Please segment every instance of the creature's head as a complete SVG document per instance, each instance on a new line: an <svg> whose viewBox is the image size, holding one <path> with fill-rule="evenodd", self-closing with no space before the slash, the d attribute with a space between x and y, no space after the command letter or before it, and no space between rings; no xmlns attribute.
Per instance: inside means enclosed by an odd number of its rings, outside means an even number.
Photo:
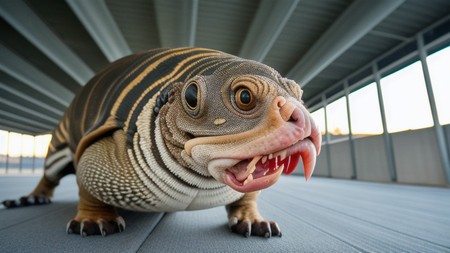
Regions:
<svg viewBox="0 0 450 253"><path fill-rule="evenodd" d="M201 174L214 177L217 181L222 182L239 192L250 192L269 187L278 180L283 171L288 174L295 169L300 159L302 160L306 179L310 178L314 168L317 155L320 151L321 137L318 127L301 101L302 92L299 85L293 81L282 77L274 70L262 64L251 61L242 61L237 65L216 70L212 74L195 76L184 82L175 84L169 94L169 101L164 107L164 115L161 119L167 146L174 157L185 166Z"/></svg>

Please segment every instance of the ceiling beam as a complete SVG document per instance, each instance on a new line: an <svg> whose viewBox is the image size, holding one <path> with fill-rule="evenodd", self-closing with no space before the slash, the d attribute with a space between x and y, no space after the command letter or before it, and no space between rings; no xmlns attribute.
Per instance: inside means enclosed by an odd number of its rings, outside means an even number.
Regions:
<svg viewBox="0 0 450 253"><path fill-rule="evenodd" d="M156 12L156 17L161 43L161 47L180 47L187 46L191 47L195 46L195 41L199 0L177 0L173 1L161 0L156 0L154 1Z"/></svg>
<svg viewBox="0 0 450 253"><path fill-rule="evenodd" d="M16 0L12 1L6 0L0 0L0 13L8 23L18 31L34 45L39 49L58 66L81 85L84 85L95 73L68 47L59 38L33 11L23 0Z"/></svg>
<svg viewBox="0 0 450 253"><path fill-rule="evenodd" d="M72 92L52 79L29 63L11 51L2 44L0 44L0 60L0 69L6 73L39 92L62 105L67 107L74 96Z"/></svg>
<svg viewBox="0 0 450 253"><path fill-rule="evenodd" d="M4 92L8 92L15 95L15 96L19 97L24 100L34 104L35 105L41 108L52 112L58 115L62 116L64 112L54 107L49 105L49 104L39 100L32 96L16 89L12 86L10 86L0 81L0 90L3 90Z"/></svg>
<svg viewBox="0 0 450 253"><path fill-rule="evenodd" d="M303 87L307 85L310 81L359 40L404 2L404 0L385 0L375 1L357 0L351 4L318 40L290 71L287 76L296 81Z"/></svg>
<svg viewBox="0 0 450 253"><path fill-rule="evenodd" d="M19 111L19 112L15 114L22 114L22 112L26 114L32 115L40 119L42 119L46 121L55 125L58 124L59 120L45 114L46 113L36 111L36 110L27 107L15 102L1 99L3 100L0 100L0 104L4 104L5 108L9 107Z"/></svg>
<svg viewBox="0 0 450 253"><path fill-rule="evenodd" d="M26 125L34 127L41 129L52 129L55 127L50 125L34 120L22 115L20 115L6 111L0 109L0 116L2 116L2 120L8 120L4 117L12 119L9 121L16 124L14 125ZM14 120L15 121L10 121L12 120Z"/></svg>
<svg viewBox="0 0 450 253"><path fill-rule="evenodd" d="M0 129L5 131L21 133L22 134L26 134L35 136L36 135L42 134L46 132L46 130L34 128L29 126L23 125L18 126L18 125L8 120L2 120L0 123Z"/></svg>
<svg viewBox="0 0 450 253"><path fill-rule="evenodd" d="M401 41L407 41L409 38L403 36L390 33L381 31L373 30L372 29L369 33L373 35L381 37L388 38Z"/></svg>
<svg viewBox="0 0 450 253"><path fill-rule="evenodd" d="M253 20L242 47L239 54L241 57L262 62L266 56L285 26L298 4L300 0L286 0L282 1L262 0L258 8L258 10Z"/></svg>
<svg viewBox="0 0 450 253"><path fill-rule="evenodd" d="M111 62L123 57L132 53L122 33L118 27L106 4L103 0L80 1L78 0L66 0L67 3L92 37L108 60Z"/></svg>

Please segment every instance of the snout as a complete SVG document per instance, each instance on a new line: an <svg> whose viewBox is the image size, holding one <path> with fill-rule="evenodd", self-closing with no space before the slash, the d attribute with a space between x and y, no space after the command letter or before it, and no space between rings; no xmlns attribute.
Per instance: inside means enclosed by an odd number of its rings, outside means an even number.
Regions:
<svg viewBox="0 0 450 253"><path fill-rule="evenodd" d="M274 121L279 121L279 117L281 117L284 126L290 129L286 135L280 138L285 139L285 144L290 142L294 143L298 141L306 138L310 139L313 143L315 147L318 155L320 152L320 148L322 140L319 128L310 114L303 104L296 100L291 99L287 99L281 96L279 96L274 99L272 103L273 107L277 112L272 115Z"/></svg>

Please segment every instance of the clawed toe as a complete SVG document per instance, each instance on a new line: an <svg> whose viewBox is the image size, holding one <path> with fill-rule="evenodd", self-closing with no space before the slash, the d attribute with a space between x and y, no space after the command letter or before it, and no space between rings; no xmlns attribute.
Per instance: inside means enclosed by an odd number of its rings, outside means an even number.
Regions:
<svg viewBox="0 0 450 253"><path fill-rule="evenodd" d="M73 219L68 222L66 230L68 234L79 234L84 237L91 235L99 235L106 236L106 235L124 231L125 227L125 222L122 217L118 216L115 220L108 221L103 219L99 219L95 221L88 219L83 219L82 221L78 221Z"/></svg>
<svg viewBox="0 0 450 253"><path fill-rule="evenodd" d="M251 235L255 236L259 236L269 238L272 236L277 236L281 237L281 232L277 223L272 221L261 221L252 223L249 221L239 221L235 218L230 220L230 228L232 232L243 235L248 238Z"/></svg>
<svg viewBox="0 0 450 253"><path fill-rule="evenodd" d="M1 203L7 208L11 208L27 206L38 205L48 204L52 202L51 201L50 198L44 195L38 195L34 196L24 196L17 200L6 200Z"/></svg>

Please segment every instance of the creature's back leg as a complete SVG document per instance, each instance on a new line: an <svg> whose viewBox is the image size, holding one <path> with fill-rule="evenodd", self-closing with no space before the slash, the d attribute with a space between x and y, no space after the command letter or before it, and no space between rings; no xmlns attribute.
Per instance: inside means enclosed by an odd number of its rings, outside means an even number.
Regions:
<svg viewBox="0 0 450 253"><path fill-rule="evenodd" d="M50 146L49 151L44 164L44 174L35 188L31 193L18 199L8 200L2 201L3 205L9 208L34 205L46 204L50 203L50 199L53 195L54 189L58 185L61 178L68 174L74 173L75 171L73 163L73 156L72 152L67 144L59 142L58 148L53 148L55 143L55 135Z"/></svg>

